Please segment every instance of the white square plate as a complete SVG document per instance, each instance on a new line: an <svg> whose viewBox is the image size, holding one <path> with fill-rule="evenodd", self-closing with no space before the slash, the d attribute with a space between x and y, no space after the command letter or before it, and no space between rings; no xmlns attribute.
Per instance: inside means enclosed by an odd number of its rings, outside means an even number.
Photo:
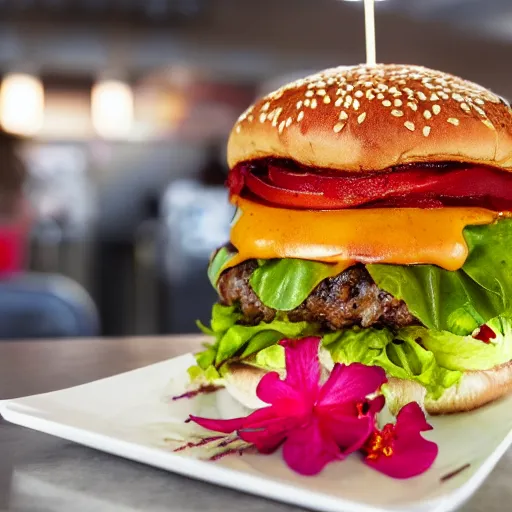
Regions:
<svg viewBox="0 0 512 512"><path fill-rule="evenodd" d="M198 427L183 422L191 413L210 417L225 416L229 399L225 391L172 402L171 397L183 393L188 379L186 370L194 361L193 356L189 354L165 362L81 386L46 394L0 402L0 413L8 421L139 462L242 491L321 511L350 512L430 511L443 512L456 509L476 491L512 442L512 396L470 413L428 419L435 428L425 436L439 444L439 455L433 467L421 476L405 481L393 480L366 467L354 455L344 462L331 464L317 477L302 477L291 472L282 461L279 453L269 456L257 455L227 456L216 462L201 460L201 450L185 450L174 454L173 449L198 432Z"/></svg>

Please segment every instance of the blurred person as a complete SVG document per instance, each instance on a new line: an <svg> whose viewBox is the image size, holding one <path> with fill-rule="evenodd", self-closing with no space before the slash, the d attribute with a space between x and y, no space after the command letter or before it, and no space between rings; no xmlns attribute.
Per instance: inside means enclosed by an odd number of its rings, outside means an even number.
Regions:
<svg viewBox="0 0 512 512"><path fill-rule="evenodd" d="M18 153L21 139L15 136L0 130L0 276L15 273L23 270L25 259L25 251L29 226L29 212L23 191L27 175L27 170Z"/></svg>
<svg viewBox="0 0 512 512"><path fill-rule="evenodd" d="M205 320L209 313L208 301L216 295L204 272L211 252L217 247L222 244L229 232L229 226L235 210L229 202L224 184L227 178L228 170L224 153L225 145L215 140L206 145L203 162L193 177L172 181L163 195L162 210L164 226L164 258L163 263L167 278L166 312L163 319L165 332L182 333L196 331L195 322L197 318Z"/></svg>

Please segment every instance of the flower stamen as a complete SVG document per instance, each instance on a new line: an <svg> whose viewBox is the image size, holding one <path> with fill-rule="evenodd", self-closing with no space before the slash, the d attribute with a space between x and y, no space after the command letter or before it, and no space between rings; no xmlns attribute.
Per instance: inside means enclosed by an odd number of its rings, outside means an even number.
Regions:
<svg viewBox="0 0 512 512"><path fill-rule="evenodd" d="M366 443L363 449L367 459L372 460L376 460L381 456L390 457L394 454L393 446L395 438L395 426L392 424L386 424L381 431L376 430L370 437Z"/></svg>

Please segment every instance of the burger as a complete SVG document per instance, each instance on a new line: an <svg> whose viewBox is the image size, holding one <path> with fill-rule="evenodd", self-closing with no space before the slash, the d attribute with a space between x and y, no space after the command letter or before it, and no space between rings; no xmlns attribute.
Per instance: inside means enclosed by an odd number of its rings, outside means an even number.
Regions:
<svg viewBox="0 0 512 512"><path fill-rule="evenodd" d="M220 297L214 306L210 327L200 327L212 337L189 372L195 382L222 382L234 398L252 409L264 405L255 395L256 384L267 371L284 372L284 352L279 340L318 336L321 340L319 357L327 373L338 362L381 366L389 377L384 392L392 409L417 400L431 415L467 411L500 398L512 389L512 116L509 103L481 86L449 74L417 66L395 65L358 66L329 69L293 82L260 99L241 115L230 134L228 148L230 200L236 207L228 243L213 254L207 272Z"/></svg>

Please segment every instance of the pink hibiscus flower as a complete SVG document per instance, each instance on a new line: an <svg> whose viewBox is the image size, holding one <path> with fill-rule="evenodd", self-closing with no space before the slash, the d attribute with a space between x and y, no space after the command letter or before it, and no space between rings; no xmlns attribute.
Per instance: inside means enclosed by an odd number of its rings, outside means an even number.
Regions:
<svg viewBox="0 0 512 512"><path fill-rule="evenodd" d="M286 367L286 378L282 381L276 372L269 373L262 378L257 389L257 396L270 406L257 410L246 417L227 420L210 419L191 416L191 420L209 430L226 433L236 432L239 438L254 445L261 453L271 453L282 445L284 459L290 468L303 475L317 474L330 462L343 459L350 453L362 448L375 429L375 416L384 406L384 398L380 395L369 400L369 395L375 395L386 380L385 373L380 367L371 367L356 363L347 366L336 363L326 383L320 384L321 370L318 356L319 338L310 337L299 340L285 340L280 343L285 347Z"/></svg>
<svg viewBox="0 0 512 512"><path fill-rule="evenodd" d="M336 364L326 382L321 385L321 370L318 356L319 338L310 337L299 340L284 340L280 343L285 347L286 365L286 378L282 381L276 372L266 374L259 383L257 390L258 397L270 406L257 410L246 417L227 420L210 419L191 416L188 421L193 421L207 429L218 432L236 434L223 442L226 447L238 439L256 447L259 452L269 454L282 446L284 459L290 468L303 475L313 475L318 473L330 462L343 459L352 452L359 450L365 455L364 461L367 465L389 476L396 478L409 478L422 473L431 467L439 451L436 444L423 438L421 432L432 429L418 404L413 402L403 407L399 413L395 424L386 424L381 431L376 426L376 415L384 407L384 397L378 392L386 380L384 371L379 367L371 367L356 363L347 366ZM218 441L221 437L207 438Z"/></svg>

